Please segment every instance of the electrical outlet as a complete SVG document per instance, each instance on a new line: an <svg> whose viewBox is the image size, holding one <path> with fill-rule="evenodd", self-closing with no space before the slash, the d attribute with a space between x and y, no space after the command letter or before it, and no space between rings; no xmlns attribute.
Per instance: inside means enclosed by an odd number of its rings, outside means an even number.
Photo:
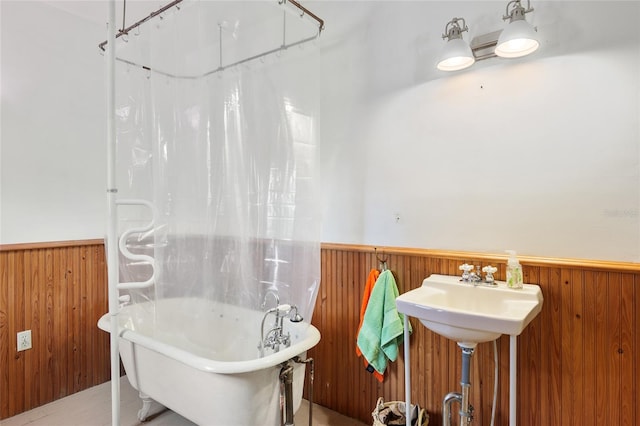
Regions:
<svg viewBox="0 0 640 426"><path fill-rule="evenodd" d="M25 330L27 331L18 332L17 335L17 351L22 351L33 348L32 347L31 334L31 330Z"/></svg>

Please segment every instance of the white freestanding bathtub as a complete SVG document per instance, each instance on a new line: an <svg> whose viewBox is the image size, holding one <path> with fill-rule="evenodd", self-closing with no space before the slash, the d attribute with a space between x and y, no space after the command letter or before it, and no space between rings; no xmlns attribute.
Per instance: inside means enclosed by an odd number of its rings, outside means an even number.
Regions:
<svg viewBox="0 0 640 426"><path fill-rule="evenodd" d="M280 371L283 363L296 357L304 359L307 350L319 343L320 335L317 329L306 321L295 323L284 320L284 330L291 335L291 345L276 352L267 349L264 357L259 357L260 326L264 313L234 306L196 298L171 298L152 303L148 302L124 306L119 315L119 346L121 358L131 385L140 392L144 403L138 417L143 421L148 414L150 398L200 425L270 425L277 426L281 424ZM305 372L305 364L293 363L293 411L297 410L301 403ZM98 322L99 328L110 333L110 316L106 313ZM273 321L269 318L265 324L265 335L268 330Z"/></svg>

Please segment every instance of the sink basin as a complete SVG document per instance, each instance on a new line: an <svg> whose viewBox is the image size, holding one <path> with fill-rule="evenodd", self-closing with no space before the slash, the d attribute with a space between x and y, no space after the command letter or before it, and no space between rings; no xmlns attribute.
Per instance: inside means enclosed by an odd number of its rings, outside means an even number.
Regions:
<svg viewBox="0 0 640 426"><path fill-rule="evenodd" d="M495 340L502 334L517 336L538 314L542 309L543 297L539 286L527 284L520 290L509 289L504 282L498 282L497 286L482 284L475 286L471 283L463 283L458 276L432 275L423 281L422 286L398 296L396 300L397 311L406 315L417 318L430 330L459 343L473 344Z"/></svg>

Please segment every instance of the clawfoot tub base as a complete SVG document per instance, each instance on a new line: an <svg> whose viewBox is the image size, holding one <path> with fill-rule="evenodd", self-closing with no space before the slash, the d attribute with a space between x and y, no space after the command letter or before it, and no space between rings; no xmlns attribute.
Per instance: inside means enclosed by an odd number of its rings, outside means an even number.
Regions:
<svg viewBox="0 0 640 426"><path fill-rule="evenodd" d="M316 328L307 322L294 323L287 320L285 332L291 336L290 346L257 359L257 344L260 340L260 325L265 312L198 298L164 298L152 303L146 302L124 306L118 315L120 324L118 349L131 387L139 393L142 404L134 408L133 416L139 410L135 422L148 421L156 418L165 407L196 424L214 426L280 426L280 378L281 364L298 357L305 360L307 351L320 341L320 334ZM301 404L306 371L303 364L293 363L293 414ZM155 312L171 313L172 329L185 333L177 338L167 332L158 333L151 327L156 323ZM97 324L102 330L111 331L112 314L106 313ZM194 312L199 315L197 324L187 312ZM215 340L211 338L211 330L216 330ZM196 346L195 341L209 346ZM133 324L133 329L124 327Z"/></svg>
<svg viewBox="0 0 640 426"><path fill-rule="evenodd" d="M142 392L139 392L139 396L142 402L142 408L138 412L138 420L143 422L149 419L150 415L156 414L166 409L165 407L155 401L147 395Z"/></svg>

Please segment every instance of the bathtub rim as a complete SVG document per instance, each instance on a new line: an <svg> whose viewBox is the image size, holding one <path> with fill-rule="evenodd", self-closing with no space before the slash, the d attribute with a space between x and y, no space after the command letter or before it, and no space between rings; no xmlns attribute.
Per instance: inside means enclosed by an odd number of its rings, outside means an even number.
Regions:
<svg viewBox="0 0 640 426"><path fill-rule="evenodd" d="M119 337L129 341L143 346L158 353L169 357L184 364L205 372L224 374L233 374L246 373L267 368L274 367L302 354L317 345L321 337L320 333L316 327L309 323L302 322L308 326L305 331L304 338L289 347L264 357L241 361L218 361L199 356L180 348L164 343L142 334L124 327L119 327ZM98 321L97 325L101 330L111 333L111 313L105 313Z"/></svg>

